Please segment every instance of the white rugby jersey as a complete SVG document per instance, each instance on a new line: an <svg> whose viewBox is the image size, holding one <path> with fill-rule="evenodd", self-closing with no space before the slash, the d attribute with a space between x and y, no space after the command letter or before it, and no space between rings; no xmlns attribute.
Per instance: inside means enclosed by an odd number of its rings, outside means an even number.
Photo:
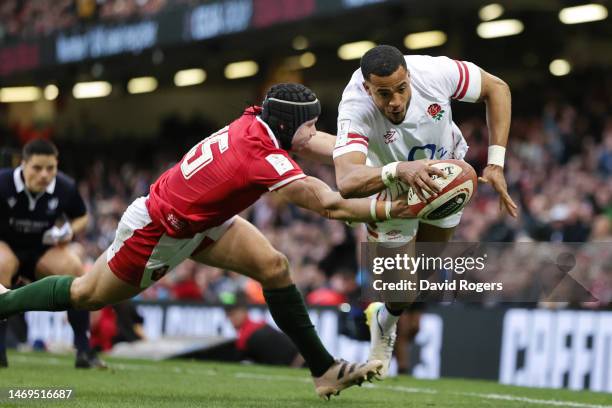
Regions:
<svg viewBox="0 0 612 408"><path fill-rule="evenodd" d="M345 89L339 106L337 140L333 156L335 158L349 152L360 152L366 154L368 165L379 167L395 161L408 161L422 159L446 159L451 158L462 159L467 151L467 145L459 129L452 121L451 104L452 99L469 102L474 102L479 98L481 90L481 70L471 62L453 60L446 57L435 57L420 55L405 56L407 67L410 73L410 83L412 94L404 121L398 125L393 124L379 111L363 86L364 79L360 69L356 70Z"/></svg>

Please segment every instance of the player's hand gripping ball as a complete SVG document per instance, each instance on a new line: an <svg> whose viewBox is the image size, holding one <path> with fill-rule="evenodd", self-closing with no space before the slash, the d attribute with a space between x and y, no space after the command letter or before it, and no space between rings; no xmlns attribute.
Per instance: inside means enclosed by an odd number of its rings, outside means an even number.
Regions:
<svg viewBox="0 0 612 408"><path fill-rule="evenodd" d="M442 170L448 176L444 178L434 175L430 176L442 188L436 197L431 197L427 192L423 191L426 201L421 201L412 188L400 182L380 193L379 199L391 198L393 201L405 193L408 204L417 218L427 220L438 220L454 214L460 211L465 207L476 192L477 180L476 172L471 165L461 160L449 159L432 161L431 165Z"/></svg>

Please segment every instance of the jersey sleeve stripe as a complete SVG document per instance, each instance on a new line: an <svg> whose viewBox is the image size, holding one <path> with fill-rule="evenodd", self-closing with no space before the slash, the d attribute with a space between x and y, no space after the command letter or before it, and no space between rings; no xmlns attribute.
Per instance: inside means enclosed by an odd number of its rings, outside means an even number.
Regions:
<svg viewBox="0 0 612 408"><path fill-rule="evenodd" d="M349 144L339 147L335 148L333 152L333 157L334 159L342 155L353 152L359 152L365 155L367 155L368 151L368 147L366 145L359 143L355 143L353 144Z"/></svg>
<svg viewBox="0 0 612 408"><path fill-rule="evenodd" d="M354 144L361 144L367 147L368 147L368 143L367 141L359 140L351 140L344 146Z"/></svg>
<svg viewBox="0 0 612 408"><path fill-rule="evenodd" d="M367 143L369 139L366 137L359 134L353 133L349 133L348 136L349 139L361 139L365 141Z"/></svg>
<svg viewBox="0 0 612 408"><path fill-rule="evenodd" d="M269 191L273 191L290 183L296 180L303 178L307 177L306 176L305 174L301 173L302 174L295 175L291 177L289 177L269 187Z"/></svg>
<svg viewBox="0 0 612 408"><path fill-rule="evenodd" d="M464 61L460 61L460 63L464 69L465 75L465 79L461 93L456 98L460 100L463 99L468 89L469 85L469 71L467 66Z"/></svg>
<svg viewBox="0 0 612 408"><path fill-rule="evenodd" d="M454 93L451 97L453 99L455 99L461 88L463 83L463 78L464 76L462 67L459 61L455 60L454 61L456 64L459 71L459 80L457 86L457 87Z"/></svg>

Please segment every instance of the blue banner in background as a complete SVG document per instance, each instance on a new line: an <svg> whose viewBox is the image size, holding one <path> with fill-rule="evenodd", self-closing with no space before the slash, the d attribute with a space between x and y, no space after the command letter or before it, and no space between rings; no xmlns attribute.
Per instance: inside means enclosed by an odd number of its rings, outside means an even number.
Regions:
<svg viewBox="0 0 612 408"><path fill-rule="evenodd" d="M183 6L173 6L147 19L89 25L44 37L35 42L16 42L0 46L0 67L0 75L8 75L15 72L21 72L59 64L72 63L129 53L137 54L152 47L163 47L204 40L255 29L263 29L279 24L339 13L369 5L394 2L399 0L216 0L190 8Z"/></svg>

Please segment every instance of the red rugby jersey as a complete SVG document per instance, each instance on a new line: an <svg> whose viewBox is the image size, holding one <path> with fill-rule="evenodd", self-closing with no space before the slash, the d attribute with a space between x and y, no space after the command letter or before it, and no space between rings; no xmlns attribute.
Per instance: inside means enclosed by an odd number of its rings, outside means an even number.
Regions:
<svg viewBox="0 0 612 408"><path fill-rule="evenodd" d="M184 156L182 160L160 176L151 187L147 206L152 220L162 225L168 235L177 238L187 238L197 233L218 225L250 206L266 192L275 190L295 180L306 177L299 166L279 144L269 127L257 116L262 110L258 107L246 109L241 117L196 145Z"/></svg>

